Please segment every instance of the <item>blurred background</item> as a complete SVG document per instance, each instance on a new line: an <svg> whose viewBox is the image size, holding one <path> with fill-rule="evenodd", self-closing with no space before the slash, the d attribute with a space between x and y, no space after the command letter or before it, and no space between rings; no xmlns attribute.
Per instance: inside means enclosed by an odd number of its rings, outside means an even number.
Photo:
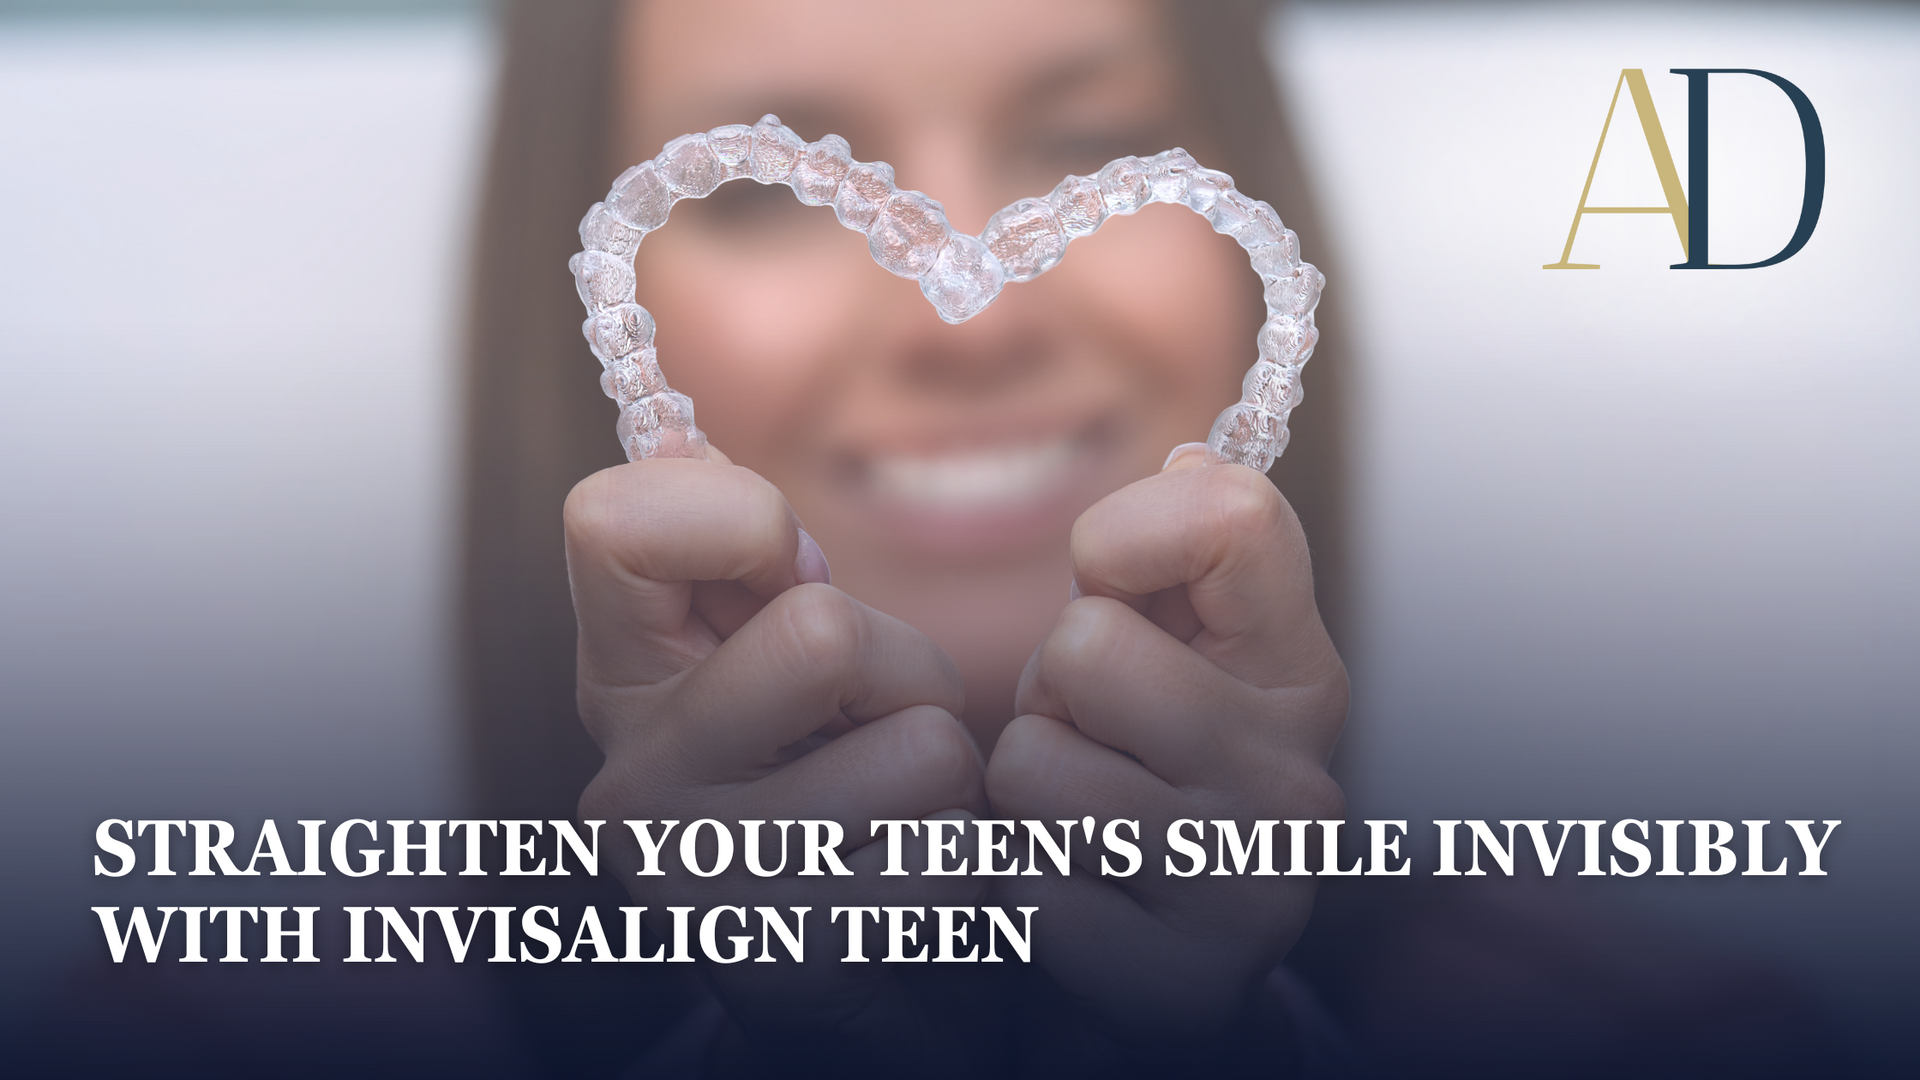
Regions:
<svg viewBox="0 0 1920 1080"><path fill-rule="evenodd" d="M1326 251L1352 345L1352 611L1343 642L1355 703L1336 772L1350 792L1349 818L1840 818L1823 879L1564 879L1549 886L1645 937L1737 956L1795 984L1868 1074L1908 1075L1920 1058L1901 1034L1917 1004L1915 760L1920 760L1920 380L1913 335L1920 227L1920 11L1905 5L1295 3L1275 11L1270 48L1322 202L1327 235L1302 238L1307 257ZM13 1028L69 967L97 959L91 829L104 817L458 817L468 797L455 708L454 631L461 303L497 52L491 6L482 2L0 3L0 847L0 993ZM1685 179L1686 67L1764 68L1793 80L1818 107L1828 147L1825 210L1805 251L1763 271L1686 273L1669 219L1646 214L1586 218L1574 255L1602 271L1553 271L1621 68L1643 68ZM1722 77L1712 93L1713 256L1724 263L1766 258L1792 234L1802 180L1799 128L1788 100L1760 80ZM1594 205L1663 203L1632 117L1620 112L1593 188ZM1413 845L1431 867L1430 826Z"/></svg>

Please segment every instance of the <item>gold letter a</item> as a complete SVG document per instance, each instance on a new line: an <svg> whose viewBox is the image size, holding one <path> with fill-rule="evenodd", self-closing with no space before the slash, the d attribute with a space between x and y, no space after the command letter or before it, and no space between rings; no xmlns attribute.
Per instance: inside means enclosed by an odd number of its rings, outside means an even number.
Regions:
<svg viewBox="0 0 1920 1080"><path fill-rule="evenodd" d="M1557 263L1543 265L1547 269L1597 269L1599 264L1575 264L1568 261L1583 217L1590 213L1651 214L1669 214L1672 218L1685 255L1688 243L1688 207L1670 151L1654 107L1642 69L1623 69L1615 89L1561 259ZM1653 207L1589 207L1587 200L1618 99L1622 84L1628 88L1640 120L1668 205Z"/></svg>

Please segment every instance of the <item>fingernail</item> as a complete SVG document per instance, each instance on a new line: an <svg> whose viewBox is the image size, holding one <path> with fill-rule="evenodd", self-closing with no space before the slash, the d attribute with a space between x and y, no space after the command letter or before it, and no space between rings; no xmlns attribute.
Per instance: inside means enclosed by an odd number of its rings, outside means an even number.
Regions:
<svg viewBox="0 0 1920 1080"><path fill-rule="evenodd" d="M822 550L815 540L803 529L798 529L798 549L795 562L795 573L799 583L812 583L831 584L830 567Z"/></svg>
<svg viewBox="0 0 1920 1080"><path fill-rule="evenodd" d="M1069 598L1070 602L1074 601L1082 597L1083 594L1078 584L1077 577L1070 581L1070 594Z"/></svg>
<svg viewBox="0 0 1920 1080"><path fill-rule="evenodd" d="M1174 447L1163 464L1161 472L1165 471L1174 464L1176 460L1188 454L1195 453L1204 453L1207 449L1207 444L1203 442L1188 442Z"/></svg>

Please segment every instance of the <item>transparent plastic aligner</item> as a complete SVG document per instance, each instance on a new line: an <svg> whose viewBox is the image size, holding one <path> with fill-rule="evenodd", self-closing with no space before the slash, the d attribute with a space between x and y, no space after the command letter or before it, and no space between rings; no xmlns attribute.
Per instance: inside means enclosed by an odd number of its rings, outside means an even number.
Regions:
<svg viewBox="0 0 1920 1080"><path fill-rule="evenodd" d="M653 317L635 301L632 259L647 233L664 225L675 201L705 197L723 183L746 178L764 184L787 184L806 206L831 206L842 225L865 236L874 261L896 275L914 279L943 321L960 324L989 307L1007 283L1033 280L1059 263L1071 241L1097 231L1106 220L1157 203L1184 205L1240 244L1263 283L1267 318L1256 337L1257 358L1243 380L1241 400L1220 413L1207 439L1209 461L1240 463L1265 472L1286 449L1289 413L1302 401L1301 372L1319 338L1313 314L1325 283L1320 271L1298 257L1298 240L1269 205L1238 192L1230 175L1202 167L1183 149L1113 160L1092 176L1068 176L1045 198L1023 198L994 214L978 237L955 232L939 202L918 191L896 189L890 164L855 160L846 140L833 134L809 144L771 114L752 125L728 125L674 139L652 160L626 170L580 223L583 250L568 262L588 316L582 332L604 368L601 387L621 406L618 433L629 459L704 455L706 439L695 423L693 401L669 387L657 362Z"/></svg>

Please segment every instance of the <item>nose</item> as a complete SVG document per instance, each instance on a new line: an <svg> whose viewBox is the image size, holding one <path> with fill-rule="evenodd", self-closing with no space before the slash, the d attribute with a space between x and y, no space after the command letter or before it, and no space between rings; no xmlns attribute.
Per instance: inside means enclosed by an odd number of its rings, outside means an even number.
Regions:
<svg viewBox="0 0 1920 1080"><path fill-rule="evenodd" d="M953 326L941 322L929 308L901 324L901 333L890 351L893 374L903 387L914 392L982 398L1006 393L1043 378L1053 360L1046 330L1003 296L995 305L965 324Z"/></svg>
<svg viewBox="0 0 1920 1080"><path fill-rule="evenodd" d="M1000 207L991 204L995 191L992 157L985 133L957 118L928 118L916 123L905 137L894 140L896 180L900 187L916 188L943 204L949 223L958 231L977 235L982 231L989 216Z"/></svg>
<svg viewBox="0 0 1920 1080"><path fill-rule="evenodd" d="M1010 284L989 308L961 325L944 324L929 304L920 304L888 321L894 338L887 349L894 377L914 392L986 397L1013 389L1041 376L1051 364L1052 337L1044 314L1020 299L1020 286ZM995 200L1001 189L984 135L959 122L932 122L918 124L911 137L896 144L894 165L899 186L917 188L941 203L954 231L978 236L999 205Z"/></svg>

